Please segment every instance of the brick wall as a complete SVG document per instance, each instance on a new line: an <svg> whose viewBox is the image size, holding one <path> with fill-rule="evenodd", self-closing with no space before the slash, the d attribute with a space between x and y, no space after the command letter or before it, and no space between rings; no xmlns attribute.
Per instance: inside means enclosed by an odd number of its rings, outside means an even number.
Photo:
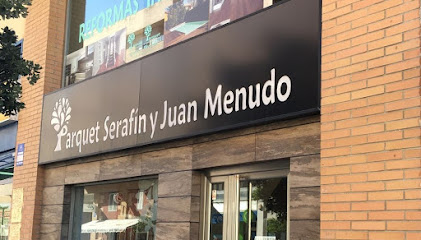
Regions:
<svg viewBox="0 0 421 240"><path fill-rule="evenodd" d="M420 110L420 31L420 0L322 0L322 66L321 185L321 239L403 239L410 240L421 239L421 187ZM65 23L65 0L34 0L26 21L24 56L41 64L44 68L40 81L32 87L23 80L23 100L28 107L20 113L17 143L25 143L25 157L23 167L15 167L14 190L23 189L23 206L19 211L20 217L12 220L11 239L39 239L43 185L43 169L37 168L42 95L60 87ZM50 225L46 224L43 229L48 232ZM277 138L276 144L283 144Z"/></svg>
<svg viewBox="0 0 421 240"><path fill-rule="evenodd" d="M421 191L420 128L420 1L415 0L322 0L322 55L321 176L321 239L331 239L410 240L421 239Z"/></svg>
<svg viewBox="0 0 421 240"><path fill-rule="evenodd" d="M32 240L39 239L39 226L41 218L42 187L43 170L37 166L38 160L39 138L41 122L42 101L43 95L60 87L61 83L62 64L65 27L65 9L66 1L60 0L33 0L32 5L29 9L29 14L26 19L24 47L24 57L42 65L43 69L41 74L41 78L35 86L30 86L26 80L22 81L23 89L22 101L26 103L26 109L20 112L17 137L17 143L25 143L24 161L23 166L15 167L15 175L13 181L12 216L12 222L10 230L10 239ZM14 193L19 192L23 191L23 204L19 204L20 195Z"/></svg>

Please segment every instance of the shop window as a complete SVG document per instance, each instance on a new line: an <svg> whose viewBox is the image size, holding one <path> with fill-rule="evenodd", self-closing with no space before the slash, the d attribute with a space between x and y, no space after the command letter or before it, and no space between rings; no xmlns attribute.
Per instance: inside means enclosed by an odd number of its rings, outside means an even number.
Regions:
<svg viewBox="0 0 421 240"><path fill-rule="evenodd" d="M0 240L7 239L8 239L9 220L9 217L6 216L8 215L3 216L2 214L1 218L0 231ZM10 216L10 211L8 208L9 213L8 213ZM2 207L0 204L0 209L2 209Z"/></svg>
<svg viewBox="0 0 421 240"><path fill-rule="evenodd" d="M115 68L164 48L184 41L188 39L248 15L259 10L274 4L280 0L69 0L69 15L68 19L66 56L64 69L65 85L75 83L108 71Z"/></svg>
<svg viewBox="0 0 421 240"><path fill-rule="evenodd" d="M109 239L118 240L155 240L156 217L157 215L158 185L156 179L143 179L141 180L103 184L94 185L78 186L74 188L74 198L72 218L72 239L91 240Z"/></svg>
<svg viewBox="0 0 421 240"><path fill-rule="evenodd" d="M262 171L261 166L254 168L250 168L246 171L242 173L231 173L220 176L211 173L206 179L203 187L204 191L203 209L201 240L288 240L288 182L287 178L288 170L286 169ZM263 166L263 170L272 168Z"/></svg>

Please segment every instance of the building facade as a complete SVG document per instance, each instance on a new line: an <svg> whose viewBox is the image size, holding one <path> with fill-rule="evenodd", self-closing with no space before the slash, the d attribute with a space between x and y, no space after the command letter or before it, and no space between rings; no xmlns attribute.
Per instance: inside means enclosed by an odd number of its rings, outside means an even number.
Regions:
<svg viewBox="0 0 421 240"><path fill-rule="evenodd" d="M17 130L17 124L18 116L5 116L0 113L0 214L0 239L7 239L10 219L10 215L12 194L13 174L14 172L15 150ZM22 50L23 46L25 21L24 18L20 18L16 19L0 20L0 29L8 26L14 30L19 40L18 43Z"/></svg>
<svg viewBox="0 0 421 240"><path fill-rule="evenodd" d="M160 1L126 1L106 2L74 0L33 0L26 19L24 57L43 65L41 79L33 87L23 81L23 97L26 107L19 115L17 144L24 144L23 159L15 169L9 239L257 239L395 239L412 240L421 238L420 85L420 2L407 0L238 1L232 0Z"/></svg>

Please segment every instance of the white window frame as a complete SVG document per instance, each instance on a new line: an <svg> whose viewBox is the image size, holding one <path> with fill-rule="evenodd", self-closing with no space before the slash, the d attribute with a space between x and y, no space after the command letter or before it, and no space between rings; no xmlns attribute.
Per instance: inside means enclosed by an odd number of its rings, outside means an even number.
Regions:
<svg viewBox="0 0 421 240"><path fill-rule="evenodd" d="M117 196L114 196L118 193L115 192L111 192L113 193L109 193L108 201L108 205L107 210L109 212L116 212L117 210L117 205L118 205L115 201L115 197Z"/></svg>
<svg viewBox="0 0 421 240"><path fill-rule="evenodd" d="M289 169L289 160L281 160L268 163L251 165L238 167L234 167L219 169L207 172L207 174L202 176L201 212L202 211L200 222L200 240L210 240L210 229L211 199L212 183L224 183L224 205L223 228L223 240L238 240L238 226L239 216L238 212L239 202L239 189L240 177L246 177L251 180L276 178L281 177L287 177L287 183L287 240L290 240L290 202Z"/></svg>

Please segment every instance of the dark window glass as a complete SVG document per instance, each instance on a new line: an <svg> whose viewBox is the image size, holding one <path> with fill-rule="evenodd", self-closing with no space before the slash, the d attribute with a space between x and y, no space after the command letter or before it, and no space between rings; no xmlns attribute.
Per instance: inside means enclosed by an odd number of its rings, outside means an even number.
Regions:
<svg viewBox="0 0 421 240"><path fill-rule="evenodd" d="M287 178L276 178L274 179L257 180L247 181L249 180L240 181L239 212L239 227L238 240L286 240L287 212Z"/></svg>

